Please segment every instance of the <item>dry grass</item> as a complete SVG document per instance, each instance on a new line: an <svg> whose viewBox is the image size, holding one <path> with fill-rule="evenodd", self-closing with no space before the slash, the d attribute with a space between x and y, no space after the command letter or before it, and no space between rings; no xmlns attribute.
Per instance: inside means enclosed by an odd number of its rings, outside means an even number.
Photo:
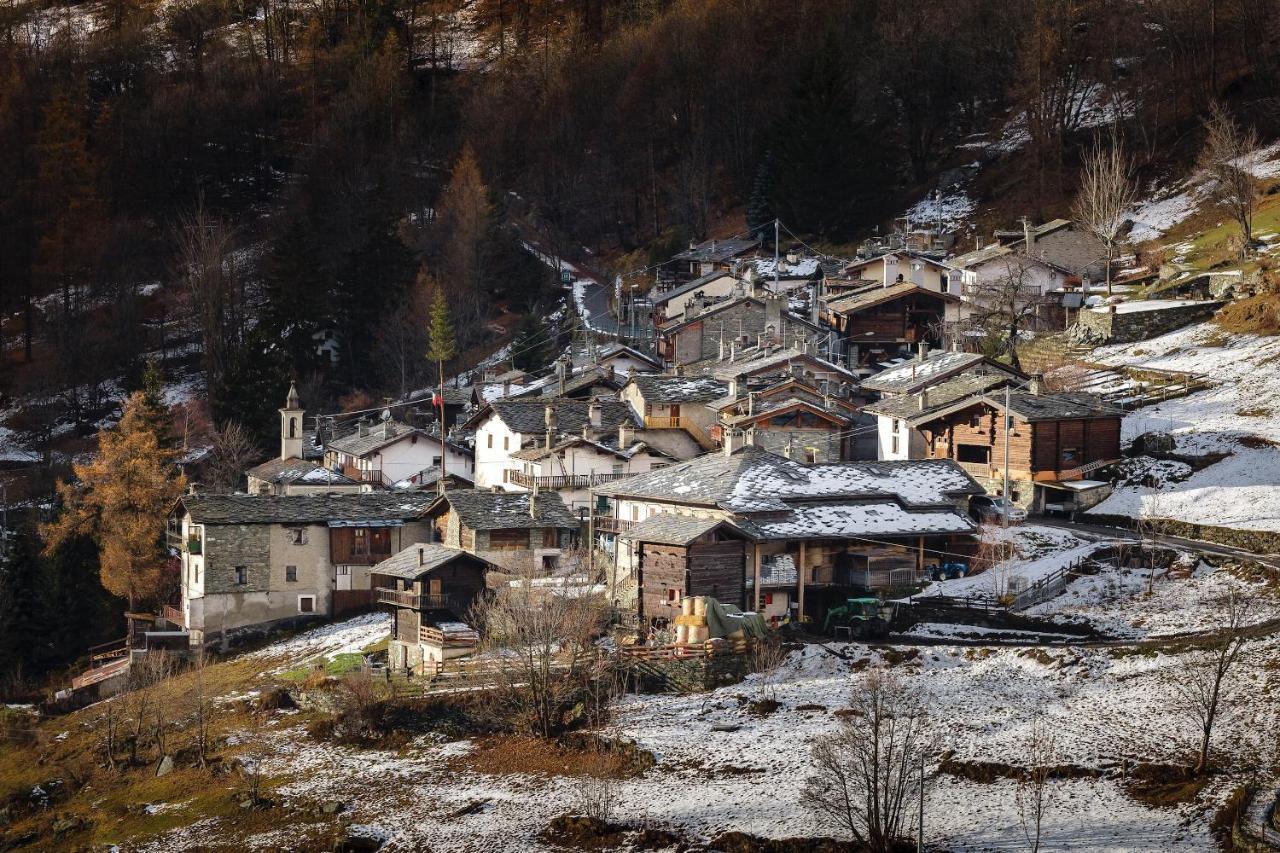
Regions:
<svg viewBox="0 0 1280 853"><path fill-rule="evenodd" d="M1270 336L1280 334L1280 294L1264 293L1225 305L1215 316L1214 323L1227 332Z"/></svg>

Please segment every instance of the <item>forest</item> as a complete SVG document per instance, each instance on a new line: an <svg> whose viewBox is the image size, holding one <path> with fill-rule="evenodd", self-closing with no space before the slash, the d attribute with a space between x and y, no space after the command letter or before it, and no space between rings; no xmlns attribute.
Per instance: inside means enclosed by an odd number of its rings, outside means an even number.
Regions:
<svg viewBox="0 0 1280 853"><path fill-rule="evenodd" d="M520 246L526 237L609 272L665 258L691 240L755 230L777 218L814 245L847 248L975 157L967 141L1019 117L1025 138L979 189L1009 214L1055 215L1067 210L1092 111L1108 111L1147 181L1194 156L1203 117L1220 100L1267 139L1280 132L1280 11L1271 0L1030 0L1013 8L1003 0L795 0L104 0L77 4L11 0L0 11L0 396L7 434L39 452L22 477L24 498L47 499L129 392L147 388L163 397L164 374L197 374L200 391L172 428L171 447L184 447L191 434L239 425L258 448L269 450L277 400L294 377L310 410L358 408L426 386L437 378L427 353L427 308L437 288L447 297L458 339L457 371L519 330L529 341L561 295L549 270ZM58 566L92 544L72 538L40 562L45 613L66 601ZM98 638L116 629L104 591L85 617ZM12 593L0 599L0 610L34 612Z"/></svg>

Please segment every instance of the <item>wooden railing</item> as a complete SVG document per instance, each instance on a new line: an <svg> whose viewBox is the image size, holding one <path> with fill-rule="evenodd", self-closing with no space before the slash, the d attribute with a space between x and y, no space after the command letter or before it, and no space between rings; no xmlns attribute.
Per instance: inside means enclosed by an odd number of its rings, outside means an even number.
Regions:
<svg viewBox="0 0 1280 853"><path fill-rule="evenodd" d="M386 604L420 610L425 609L454 609L454 600L450 594L423 594L380 587L374 590L374 599L376 604Z"/></svg>
<svg viewBox="0 0 1280 853"><path fill-rule="evenodd" d="M535 485L541 490L573 489L586 488L631 476L631 473L600 473L561 475L530 475L518 470L510 469L505 472L505 478L507 482L529 489L533 489Z"/></svg>
<svg viewBox="0 0 1280 853"><path fill-rule="evenodd" d="M650 416L646 415L644 419L645 428L650 429L678 429L684 426L682 418L678 416L672 417Z"/></svg>
<svg viewBox="0 0 1280 853"><path fill-rule="evenodd" d="M88 649L91 667L100 666L112 660L128 656L128 637L93 646Z"/></svg>
<svg viewBox="0 0 1280 853"><path fill-rule="evenodd" d="M597 516L594 521L594 528L597 532L604 533L621 533L633 526L637 522L606 516Z"/></svg>
<svg viewBox="0 0 1280 853"><path fill-rule="evenodd" d="M179 626L186 627L185 620L185 615L183 611L171 605L163 605L162 614L166 621Z"/></svg>
<svg viewBox="0 0 1280 853"><path fill-rule="evenodd" d="M1065 470L1058 473L1057 479L1061 481L1069 481L1085 479L1086 475L1105 467L1116 463L1120 461L1119 459L1108 459L1106 460L1097 460L1086 464L1074 469Z"/></svg>
<svg viewBox="0 0 1280 853"><path fill-rule="evenodd" d="M992 469L990 463L981 463L957 461L957 464L964 470L972 476L979 477L988 478L992 476Z"/></svg>
<svg viewBox="0 0 1280 853"><path fill-rule="evenodd" d="M636 660L654 660L680 658L707 658L716 656L739 655L747 653L752 648L751 640L742 640L680 645L676 644L657 646L620 646L616 654L621 661Z"/></svg>
<svg viewBox="0 0 1280 853"><path fill-rule="evenodd" d="M478 635L467 637L450 636L431 625L421 625L419 631L421 643L440 647L461 648L472 648L478 644Z"/></svg>

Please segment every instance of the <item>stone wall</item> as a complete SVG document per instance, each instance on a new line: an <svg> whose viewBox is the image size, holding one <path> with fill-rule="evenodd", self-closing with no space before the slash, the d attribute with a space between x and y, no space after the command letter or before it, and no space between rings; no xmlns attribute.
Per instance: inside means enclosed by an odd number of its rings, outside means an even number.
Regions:
<svg viewBox="0 0 1280 853"><path fill-rule="evenodd" d="M1244 530L1191 523L1169 519L1160 519L1156 523L1161 534L1236 547L1257 554L1272 554L1280 552L1280 531ZM1128 528L1133 528L1134 519L1130 517L1089 513L1080 519L1085 522Z"/></svg>
<svg viewBox="0 0 1280 853"><path fill-rule="evenodd" d="M1079 312L1076 325L1070 333L1074 339L1092 343L1125 343L1149 339L1207 319L1212 316L1223 303L1219 301L1205 301L1183 306L1124 312L1085 310Z"/></svg>
<svg viewBox="0 0 1280 853"><path fill-rule="evenodd" d="M271 525L254 524L250 525L205 525L204 558L204 594L263 592L269 591L271 584L270 552L271 548ZM238 565L246 567L246 583L237 585L235 569Z"/></svg>

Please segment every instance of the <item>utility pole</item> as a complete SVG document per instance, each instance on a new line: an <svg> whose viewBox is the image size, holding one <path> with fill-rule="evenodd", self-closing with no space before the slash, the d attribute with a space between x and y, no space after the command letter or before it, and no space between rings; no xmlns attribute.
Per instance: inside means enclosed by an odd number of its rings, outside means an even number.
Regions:
<svg viewBox="0 0 1280 853"><path fill-rule="evenodd" d="M923 853L924 821L924 782L925 760L925 751L921 748L920 755L919 780L918 805L918 818L917 853Z"/></svg>
<svg viewBox="0 0 1280 853"><path fill-rule="evenodd" d="M1009 464L1009 434L1011 417L1010 413L1011 397L1011 384L1006 383L1003 417L1004 440L1003 445L1004 455L1003 478L1003 525L1006 529L1009 523L1010 495Z"/></svg>
<svg viewBox="0 0 1280 853"><path fill-rule="evenodd" d="M779 259L780 220L775 217L775 242L774 247L773 290L775 296L779 293Z"/></svg>

